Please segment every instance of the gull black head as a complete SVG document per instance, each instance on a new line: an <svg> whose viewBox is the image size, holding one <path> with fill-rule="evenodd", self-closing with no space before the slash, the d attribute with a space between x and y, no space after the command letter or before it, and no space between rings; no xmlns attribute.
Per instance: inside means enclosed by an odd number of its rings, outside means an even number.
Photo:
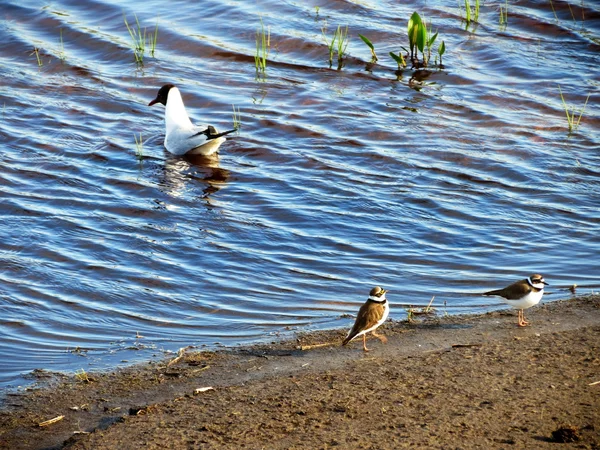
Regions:
<svg viewBox="0 0 600 450"><path fill-rule="evenodd" d="M168 94L171 88L176 87L172 84L166 84L160 88L155 99L151 101L147 106L151 106L157 103L162 103L165 107L167 102L168 96Z"/></svg>

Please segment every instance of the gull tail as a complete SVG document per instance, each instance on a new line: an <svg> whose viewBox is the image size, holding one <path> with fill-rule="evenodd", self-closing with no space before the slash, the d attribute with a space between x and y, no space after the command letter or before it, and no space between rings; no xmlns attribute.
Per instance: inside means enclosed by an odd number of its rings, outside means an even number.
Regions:
<svg viewBox="0 0 600 450"><path fill-rule="evenodd" d="M203 135L207 136L207 140L211 140L219 138L234 132L238 129L234 129L219 133L217 131L213 126L209 126L204 130L195 134L194 136Z"/></svg>
<svg viewBox="0 0 600 450"><path fill-rule="evenodd" d="M210 133L207 135L208 139L209 140L214 139L227 135L236 131L237 131L237 129L233 129L224 132L218 133L212 134L214 133ZM213 128L212 129L213 131L217 131Z"/></svg>

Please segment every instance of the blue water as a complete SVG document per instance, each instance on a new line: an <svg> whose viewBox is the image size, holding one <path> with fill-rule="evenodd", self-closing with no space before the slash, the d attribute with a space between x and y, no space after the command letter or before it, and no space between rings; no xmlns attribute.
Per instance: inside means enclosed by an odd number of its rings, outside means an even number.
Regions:
<svg viewBox="0 0 600 450"><path fill-rule="evenodd" d="M448 313L481 312L503 304L473 294L501 287L539 271L551 285L545 301L568 297L567 288L576 282L580 294L600 289L600 20L600 8L585 2L532 2L509 6L507 25L498 24L500 3L485 3L478 24L465 25L457 6L436 8L422 1L407 5L392 1L280 2L204 1L200 11L195 2L59 2L9 1L0 6L0 216L0 387L18 387L32 370L94 370L159 356L187 345L214 347L278 339L295 331L351 326L351 318L374 284L389 288L393 320L407 317L402 305L446 302ZM179 86L192 120L225 129L232 127L232 104L241 111L241 130L222 146L219 160L200 163L170 156L164 148L163 106L146 106L167 81ZM444 68L396 73L397 65L387 54L407 45L406 22L415 9L428 18L445 42ZM123 16L133 25L134 13L151 34L158 20L158 43L153 57L147 49L141 65L136 63ZM348 25L350 39L343 69L330 68L322 28L329 39L337 25ZM266 75L257 77L254 61L256 29L262 19L272 36ZM568 104L580 109L590 96L578 130L569 134L558 84ZM367 35L375 45L380 62L369 67L370 52L357 34ZM143 161L136 157L135 138L143 138Z"/></svg>

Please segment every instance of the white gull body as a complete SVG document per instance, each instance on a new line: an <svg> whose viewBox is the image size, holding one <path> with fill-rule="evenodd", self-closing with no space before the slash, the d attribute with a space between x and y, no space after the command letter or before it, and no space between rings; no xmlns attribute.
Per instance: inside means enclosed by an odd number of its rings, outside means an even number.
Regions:
<svg viewBox="0 0 600 450"><path fill-rule="evenodd" d="M192 155L209 156L218 152L220 146L226 140L224 136L236 130L230 130L220 134L213 126L207 125L193 125L187 113L179 89L173 85L168 84L162 87L159 91L156 98L149 103L149 107L156 103L162 103L165 107L165 125L166 131L164 145L167 150L171 153L178 156L187 155Z"/></svg>

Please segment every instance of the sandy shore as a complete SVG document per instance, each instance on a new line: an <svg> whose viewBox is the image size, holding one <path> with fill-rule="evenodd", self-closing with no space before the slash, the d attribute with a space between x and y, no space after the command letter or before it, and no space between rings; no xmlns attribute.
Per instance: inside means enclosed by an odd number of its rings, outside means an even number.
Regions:
<svg viewBox="0 0 600 450"><path fill-rule="evenodd" d="M232 448L306 449L481 448L526 448L531 449L600 448L600 338L600 295L548 303L528 310L531 327L517 328L515 311L504 311L475 316L421 318L413 323L391 322L381 328L389 339L386 345L376 340L368 341L373 351L363 354L360 341L343 348L338 345L301 350L297 346L341 341L343 330L306 334L293 341L239 349L186 354L173 364L151 363L112 373L92 375L89 382L63 376L51 387L8 396L0 416L0 449L213 449ZM38 424L61 415L63 419L43 427Z"/></svg>

